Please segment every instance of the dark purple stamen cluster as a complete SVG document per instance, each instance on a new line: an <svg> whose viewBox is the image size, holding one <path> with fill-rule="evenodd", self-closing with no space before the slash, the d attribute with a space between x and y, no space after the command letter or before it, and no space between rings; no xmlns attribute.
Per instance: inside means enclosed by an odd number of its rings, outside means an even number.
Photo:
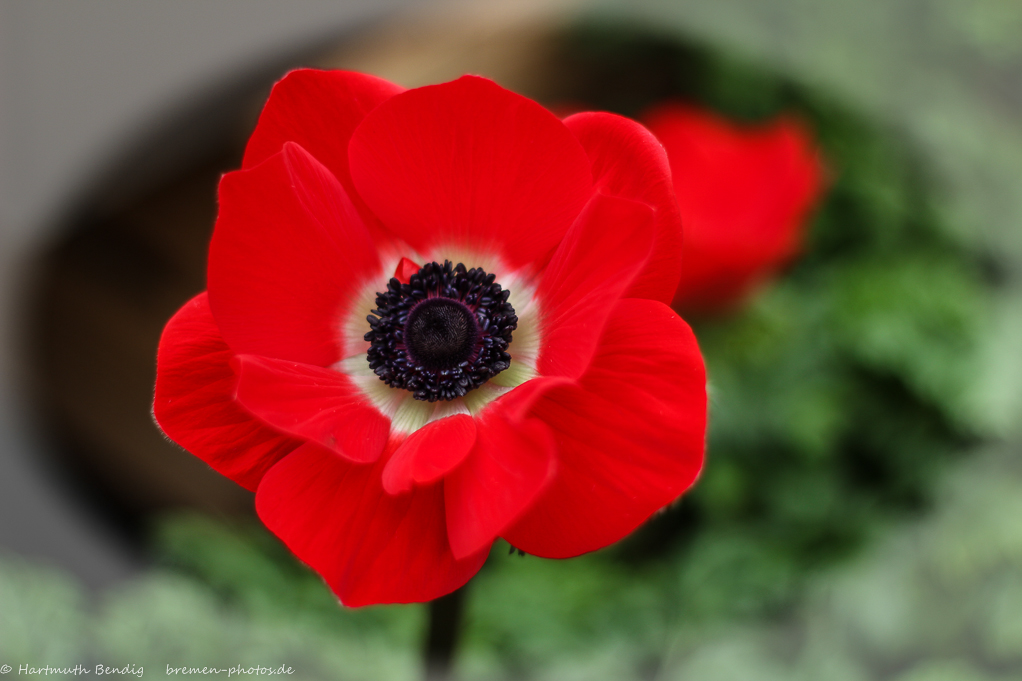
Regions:
<svg viewBox="0 0 1022 681"><path fill-rule="evenodd" d="M510 293L495 282L495 276L479 268L467 269L461 262L455 266L446 260L443 265L435 262L427 263L404 284L395 278L390 279L386 291L377 294L375 310L367 317L371 329L364 337L371 344L367 355L370 367L387 385L412 391L415 399L432 402L455 399L478 387L511 365L507 350L518 321L515 311L508 301Z"/></svg>

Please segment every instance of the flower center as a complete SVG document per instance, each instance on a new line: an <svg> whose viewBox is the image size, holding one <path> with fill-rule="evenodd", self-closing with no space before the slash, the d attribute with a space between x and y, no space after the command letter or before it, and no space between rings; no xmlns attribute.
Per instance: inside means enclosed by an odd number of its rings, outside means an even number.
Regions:
<svg viewBox="0 0 1022 681"><path fill-rule="evenodd" d="M405 344L411 358L424 367L437 371L449 370L468 360L475 350L479 329L472 312L460 301L443 298L431 298L418 303L409 314L404 333Z"/></svg>
<svg viewBox="0 0 1022 681"><path fill-rule="evenodd" d="M468 269L461 263L455 266L447 261L442 265L435 262L426 264L404 284L392 277L385 292L377 293L376 308L367 318L371 329L364 338L371 343L367 355L370 367L379 378L392 387L411 390L415 399L432 402L455 399L478 387L510 365L510 356L506 351L519 321L513 308L507 301L510 293L495 282L495 276L479 268Z"/></svg>

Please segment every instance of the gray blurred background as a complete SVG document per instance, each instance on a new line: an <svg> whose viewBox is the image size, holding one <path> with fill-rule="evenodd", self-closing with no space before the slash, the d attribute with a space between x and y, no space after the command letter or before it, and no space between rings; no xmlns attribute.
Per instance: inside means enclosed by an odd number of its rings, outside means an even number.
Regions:
<svg viewBox="0 0 1022 681"><path fill-rule="evenodd" d="M64 212L140 140L198 100L215 95L218 89L277 65L352 28L367 25L386 13L414 4L406 0L355 2L305 1L284 3L259 1L134 3L129 1L61 2L0 2L0 543L5 549L58 562L95 584L125 573L131 560L83 504L75 502L57 483L44 458L38 433L33 434L23 390L25 383L21 330L32 260L52 240Z"/></svg>

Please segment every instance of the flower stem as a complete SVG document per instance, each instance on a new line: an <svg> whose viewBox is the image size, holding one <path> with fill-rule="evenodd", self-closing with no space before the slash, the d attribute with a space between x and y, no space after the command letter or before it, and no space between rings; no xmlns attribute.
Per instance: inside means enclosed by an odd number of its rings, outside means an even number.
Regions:
<svg viewBox="0 0 1022 681"><path fill-rule="evenodd" d="M467 584L451 593L429 602L429 627L424 652L426 681L446 681L451 678L454 655L460 634L467 588Z"/></svg>

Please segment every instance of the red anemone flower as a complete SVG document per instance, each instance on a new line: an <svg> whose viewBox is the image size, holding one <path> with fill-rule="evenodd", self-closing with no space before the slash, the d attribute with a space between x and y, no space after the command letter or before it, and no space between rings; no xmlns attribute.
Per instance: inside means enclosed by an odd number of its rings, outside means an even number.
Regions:
<svg viewBox="0 0 1022 681"><path fill-rule="evenodd" d="M601 548L623 537L694 483L703 459L706 399L702 358L688 326L668 306L679 279L680 227L665 154L653 136L635 122L608 114L586 112L561 121L539 105L478 76L406 91L378 78L354 73L298 70L275 85L245 152L242 169L223 176L219 191L220 208L209 252L208 290L187 303L167 324L159 348L154 414L167 436L254 493L258 516L349 605L430 600L460 587L480 568L497 536L530 554L561 559Z"/></svg>
<svg viewBox="0 0 1022 681"><path fill-rule="evenodd" d="M658 106L646 114L642 120L664 146L669 157L673 180L685 228L681 279L673 307L684 312L707 313L732 307L792 260L800 250L809 213L819 199L824 185L822 161L809 132L795 119L781 118L759 127L740 127L710 112L675 103Z"/></svg>

